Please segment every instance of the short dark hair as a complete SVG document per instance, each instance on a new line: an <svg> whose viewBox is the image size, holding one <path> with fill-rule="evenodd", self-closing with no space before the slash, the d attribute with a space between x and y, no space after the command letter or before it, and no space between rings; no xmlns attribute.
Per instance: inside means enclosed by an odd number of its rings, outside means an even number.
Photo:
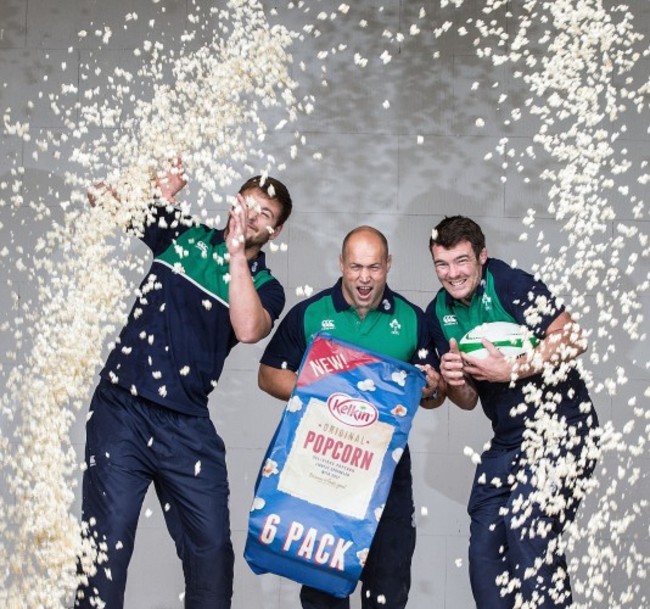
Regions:
<svg viewBox="0 0 650 609"><path fill-rule="evenodd" d="M448 250L463 241L469 241L475 254L478 258L482 250L486 247L485 236L481 228L476 222L469 218L464 216L457 215L455 216L446 216L435 228L429 240L429 251L435 244Z"/></svg>
<svg viewBox="0 0 650 609"><path fill-rule="evenodd" d="M292 199L286 186L280 181L275 178L268 176L257 175L248 179L239 189L239 194L251 189L259 189L270 199L279 202L282 208L277 221L276 226L284 224L288 219L292 211Z"/></svg>

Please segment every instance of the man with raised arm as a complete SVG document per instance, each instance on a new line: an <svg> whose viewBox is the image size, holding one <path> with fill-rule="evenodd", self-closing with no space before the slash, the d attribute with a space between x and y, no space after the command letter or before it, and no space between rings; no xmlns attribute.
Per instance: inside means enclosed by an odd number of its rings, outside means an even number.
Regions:
<svg viewBox="0 0 650 609"><path fill-rule="evenodd" d="M151 204L151 216L140 237L153 253L153 265L139 287L130 316L103 368L91 405L87 427L82 514L90 535L107 555L77 592L76 606L83 608L123 609L128 564L132 554L139 513L148 487L153 482L185 573L185 609L228 609L231 604L234 560L230 534L225 446L209 418L208 396L217 384L228 353L237 342L254 343L267 336L286 303L283 288L267 268L262 247L279 234L293 207L287 188L275 178L257 176L246 181L240 189L224 230L213 229L183 215L174 204L176 195L186 182L180 161L156 182L161 197ZM88 193L91 204L96 204L107 187L100 185Z"/></svg>

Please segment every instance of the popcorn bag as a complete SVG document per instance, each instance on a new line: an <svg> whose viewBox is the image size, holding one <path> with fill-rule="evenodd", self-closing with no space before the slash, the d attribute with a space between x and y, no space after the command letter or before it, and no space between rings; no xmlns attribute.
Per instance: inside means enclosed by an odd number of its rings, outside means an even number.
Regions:
<svg viewBox="0 0 650 609"><path fill-rule="evenodd" d="M271 572L340 597L349 595L357 584L390 488L394 470L403 452L425 382L424 374L414 366L320 333L310 343L300 366L296 384L262 465L249 518L248 534L244 556L255 574Z"/></svg>

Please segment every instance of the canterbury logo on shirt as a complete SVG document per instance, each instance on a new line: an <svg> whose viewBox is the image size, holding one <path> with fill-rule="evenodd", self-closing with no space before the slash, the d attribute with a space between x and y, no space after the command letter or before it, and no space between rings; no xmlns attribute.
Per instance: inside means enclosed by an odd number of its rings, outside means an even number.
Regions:
<svg viewBox="0 0 650 609"><path fill-rule="evenodd" d="M206 243L202 241L198 241L196 244L196 248L200 250L202 253L202 257L207 257L208 247Z"/></svg>
<svg viewBox="0 0 650 609"><path fill-rule="evenodd" d="M155 261L165 265L180 274L203 291L227 306L229 301L229 289L228 284L230 279L227 247L224 241L214 244L211 241L214 231L198 226L189 229L177 237L172 245L156 257ZM252 278L256 289L272 278L268 270L263 269L258 272L258 262L254 261L251 267Z"/></svg>

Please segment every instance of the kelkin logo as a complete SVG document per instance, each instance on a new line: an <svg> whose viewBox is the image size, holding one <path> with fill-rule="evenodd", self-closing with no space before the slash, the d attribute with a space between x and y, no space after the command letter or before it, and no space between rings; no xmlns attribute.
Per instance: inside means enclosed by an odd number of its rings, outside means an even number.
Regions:
<svg viewBox="0 0 650 609"><path fill-rule="evenodd" d="M332 415L340 422L353 427L365 427L373 424L378 418L378 412L375 406L368 402L355 398L343 393L334 393L328 398L327 403L329 409Z"/></svg>

